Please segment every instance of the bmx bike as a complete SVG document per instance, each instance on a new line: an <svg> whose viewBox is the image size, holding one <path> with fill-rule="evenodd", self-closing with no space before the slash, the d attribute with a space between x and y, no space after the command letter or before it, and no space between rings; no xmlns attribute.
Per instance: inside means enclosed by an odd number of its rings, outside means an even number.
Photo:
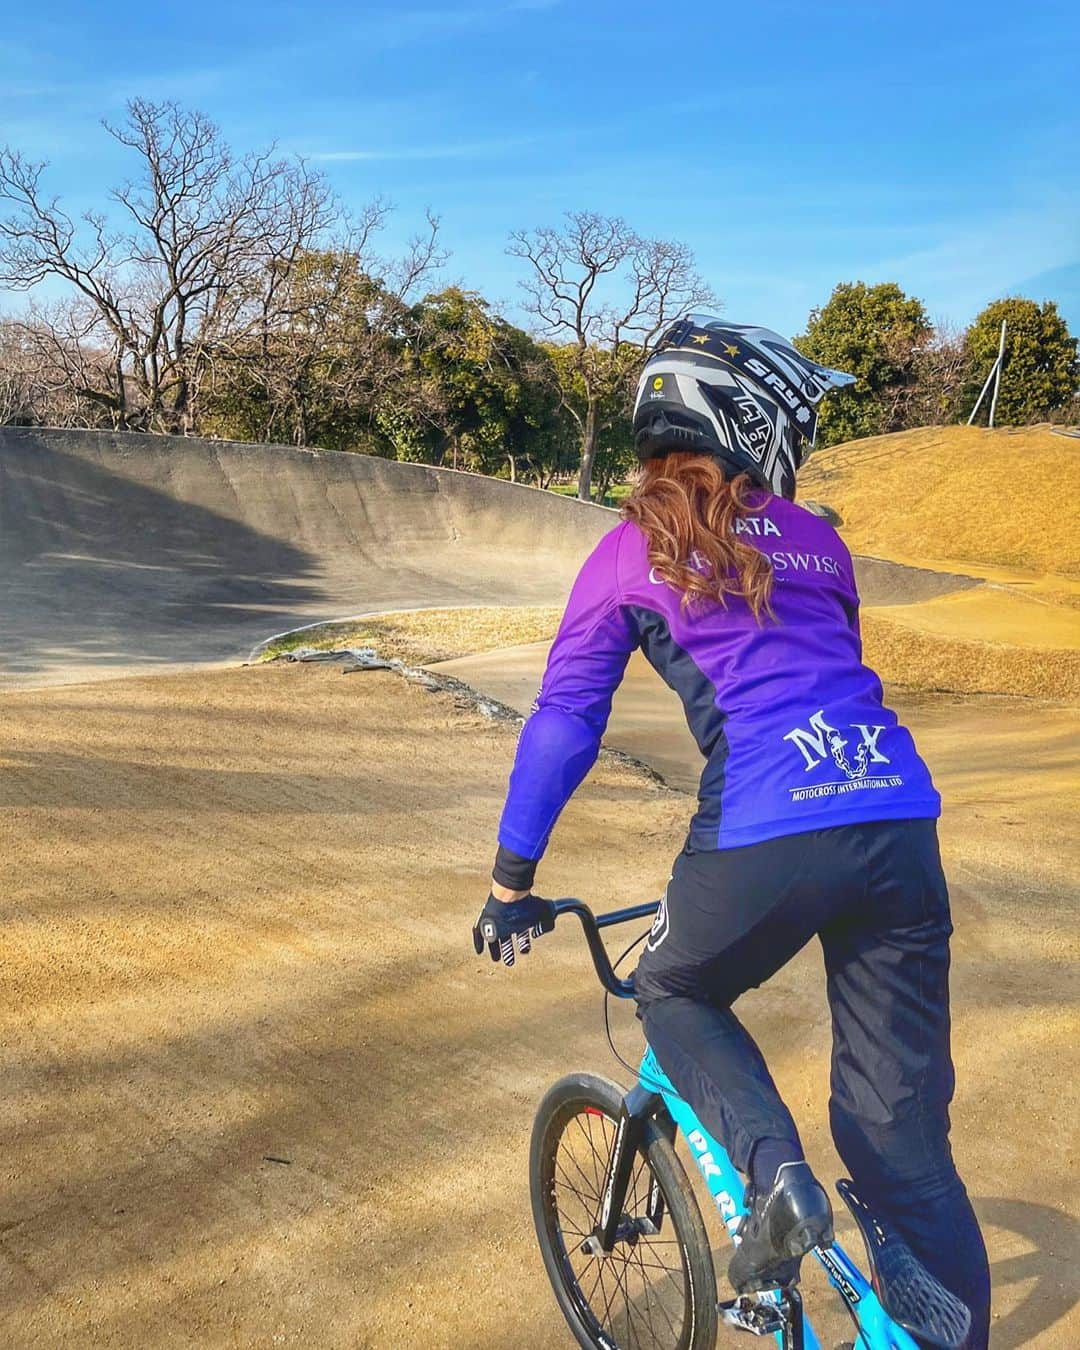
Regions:
<svg viewBox="0 0 1080 1350"><path fill-rule="evenodd" d="M722 1146L704 1129L647 1047L631 1090L590 1073L573 1073L554 1084L542 1099L534 1124L530 1152L530 1187L533 1215L545 1266L566 1321L581 1346L607 1350L713 1350L721 1327L774 1338L782 1350L820 1350L821 1344L805 1314L798 1284L719 1301L709 1240L693 1190L673 1146L680 1130L732 1240L746 1210L743 1181ZM854 1322L856 1350L918 1350L918 1344L961 1350L970 1326L970 1311L926 1271L897 1232L865 1205L847 1180L836 1185L863 1238L871 1274L868 1280L839 1244L812 1250ZM556 917L572 913L581 923L595 969L606 991L616 997L633 998L633 982L618 977L600 935L600 929L654 915L659 901L596 916L578 899L553 901Z"/></svg>

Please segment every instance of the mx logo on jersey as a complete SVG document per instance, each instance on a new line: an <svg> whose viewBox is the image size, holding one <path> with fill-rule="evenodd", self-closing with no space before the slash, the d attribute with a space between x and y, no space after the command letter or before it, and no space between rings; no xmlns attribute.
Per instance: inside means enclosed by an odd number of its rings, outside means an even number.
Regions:
<svg viewBox="0 0 1080 1350"><path fill-rule="evenodd" d="M795 728L783 737L797 748L804 759L806 772L814 769L829 757L849 780L865 779L870 763L885 764L890 762L879 748L878 741L885 728L881 725L852 724L847 737L826 721L823 709L810 716L807 727ZM853 740L853 732L859 733L853 764L846 753Z"/></svg>

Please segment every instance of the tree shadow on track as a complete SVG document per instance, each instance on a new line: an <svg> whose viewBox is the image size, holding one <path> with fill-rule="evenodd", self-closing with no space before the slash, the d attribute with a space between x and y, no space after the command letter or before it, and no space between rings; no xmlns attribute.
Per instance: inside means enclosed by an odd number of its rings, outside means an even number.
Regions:
<svg viewBox="0 0 1080 1350"><path fill-rule="evenodd" d="M528 1012L496 1029L476 1025L474 1010L451 1006L437 1022L426 1014L422 994L441 964L425 954L396 960L387 985L359 987L339 972L333 989L300 1001L287 975L252 1001L252 1008L137 1044L90 1047L96 1027L85 1023L83 1036L42 1042L11 1065L9 1112L18 1096L19 1147L48 1160L35 1180L16 1176L6 1191L0 1245L3 1266L16 1274L0 1299L18 1345L47 1305L50 1322L91 1343L166 1344L179 1331L207 1345L225 1344L236 1316L246 1344L268 1344L276 1332L314 1345L401 1344L408 1318L402 1306L413 1280L445 1279L454 1265L470 1285L478 1250L492 1256L492 1224L502 1239L528 1224L521 1158L507 1157L506 1138L485 1139L485 1108L505 1111L521 1094L520 1062L545 1039ZM595 1019L582 1016L574 1035L559 1041L565 1052L594 1058ZM566 992L552 987L544 1002L568 1012ZM510 1285L496 1293L496 1304L518 1300ZM491 1159L499 1160L501 1177L484 1180ZM399 1015L412 1004L416 1014L406 1030ZM488 1313L476 1305L475 1325L488 1324ZM448 1344L425 1335L414 1343ZM371 1332L387 1316L383 1337Z"/></svg>
<svg viewBox="0 0 1080 1350"><path fill-rule="evenodd" d="M338 987L298 1006L287 986L250 1013L109 1054L70 1043L38 1054L16 1069L16 1084L31 1102L40 1091L50 1106L32 1125L41 1154L61 1148L72 1158L64 1186L48 1194L12 1185L0 1234L0 1252L27 1277L13 1281L4 1300L16 1326L29 1326L43 1298L91 1343L170 1344L168 1328L216 1346L238 1329L254 1345L278 1334L326 1346L411 1344L503 1346L534 1329L538 1312L560 1326L538 1259L510 1271L504 1244L532 1253L521 1127L552 1068L553 1036L562 1068L582 1063L600 1066L594 992L577 978L531 991L530 1005L496 1026L471 1024L476 1008L450 1005L439 1023L424 1016L422 993L444 963L437 950L396 960L389 989ZM1067 1341L1039 1341L1076 1305L1076 1221L1044 1205L998 1196L975 1201L981 1220L1005 1235L993 1245L1014 1251L1013 1234L1031 1247L992 1264L997 1298L1013 1302L1012 1285L1031 1285L993 1328L996 1350ZM104 1107L92 1155L71 1128L79 1094L89 1087ZM437 1294L452 1286L454 1268L462 1273L464 1308L453 1308L459 1339L448 1338ZM484 1289L474 1273L486 1264L498 1287ZM730 1249L715 1252L721 1280ZM406 1303L413 1288L432 1293ZM826 1315L816 1294L812 1316Z"/></svg>
<svg viewBox="0 0 1080 1350"><path fill-rule="evenodd" d="M85 783L93 781L97 803L108 800L111 809L123 808L135 812L174 812L178 809L209 815L241 813L245 816L349 815L390 811L395 799L397 783L372 765L355 774L216 767L201 767L133 761L105 755L77 755L51 751L0 750L0 808L38 807L55 809L88 808ZM417 789L418 810L436 810L445 806L445 791L439 784Z"/></svg>
<svg viewBox="0 0 1080 1350"><path fill-rule="evenodd" d="M1017 1350L1024 1346L1047 1343L1038 1339L1080 1303L1080 1270L1076 1256L1080 1250L1080 1221L1049 1206L1007 1197L974 1198L980 1222L1022 1239L1029 1245L1028 1251L991 1260L991 1284L997 1299L1014 1284L1029 1285L1019 1304L992 1325L992 1340L995 1350Z"/></svg>
<svg viewBox="0 0 1080 1350"><path fill-rule="evenodd" d="M6 593L0 616L0 671L16 678L37 675L67 661L105 668L206 659L207 650L223 659L244 648L245 632L256 638L303 622L324 594L318 582L319 560L311 553L218 512L109 470L90 455L62 452L44 436L28 431L6 438L0 456L0 561ZM148 447L143 454L161 462L166 452Z"/></svg>

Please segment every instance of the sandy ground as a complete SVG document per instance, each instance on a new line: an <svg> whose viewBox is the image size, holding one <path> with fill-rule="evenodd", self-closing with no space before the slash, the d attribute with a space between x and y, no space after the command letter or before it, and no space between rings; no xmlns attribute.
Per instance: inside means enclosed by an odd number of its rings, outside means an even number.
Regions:
<svg viewBox="0 0 1080 1350"><path fill-rule="evenodd" d="M302 647L330 650L374 648L383 659L399 660L414 666L553 638L562 616L564 606L493 605L447 608L436 607L371 615L361 619L297 630L258 648L251 659L272 659Z"/></svg>
<svg viewBox="0 0 1080 1350"><path fill-rule="evenodd" d="M600 1031L598 997L576 932L554 934L512 975L472 956L469 939L516 733L390 675L276 666L14 693L0 697L0 855L5 859L0 1125L0 1321L4 1346L489 1347L569 1345L536 1254L528 1213L525 1147L532 1112L545 1085L573 1067L613 1068ZM1076 1073L1074 845L1069 827L1077 796L1073 710L995 700L924 699L906 706L949 801L943 837L955 898L956 1149L990 1240L996 1282L994 1350L1025 1346L1070 1350L1080 1341L1075 1172ZM584 893L599 909L657 894L691 808L687 798L607 761L567 811L540 879L549 893ZM827 1021L817 951L808 951L744 1006L823 1171L838 1173L825 1132ZM637 1045L632 1019L622 1006L616 1034L626 1054ZM825 1318L833 1343L846 1328Z"/></svg>
<svg viewBox="0 0 1080 1350"><path fill-rule="evenodd" d="M862 607L861 624L866 660L884 681L912 691L992 694L1080 702L1080 612L996 586L966 590L916 603ZM296 630L264 646L254 655L269 660L304 646L322 650L372 647L384 658L420 666L552 639L563 615L561 606L494 606L422 609L373 615L363 619ZM479 668L499 667L497 656ZM531 696L519 704L527 709Z"/></svg>
<svg viewBox="0 0 1080 1350"><path fill-rule="evenodd" d="M917 602L878 608L875 598L864 594L866 647L871 662L886 681L972 693L1000 692L1074 701L1080 696L1080 560L1080 497L1060 490L1061 474L1076 458L1075 445L1044 426L992 430L964 427L933 427L852 442L814 453L800 474L800 492L836 507L843 519L841 532L853 551L944 574L964 573L985 583L943 595L913 596Z"/></svg>

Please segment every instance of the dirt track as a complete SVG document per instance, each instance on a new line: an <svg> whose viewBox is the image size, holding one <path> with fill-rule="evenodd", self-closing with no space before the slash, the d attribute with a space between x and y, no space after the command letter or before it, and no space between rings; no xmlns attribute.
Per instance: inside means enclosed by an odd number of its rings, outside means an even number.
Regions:
<svg viewBox="0 0 1080 1350"><path fill-rule="evenodd" d="M388 675L277 667L13 693L0 697L0 848L5 859L0 1211L0 1326L10 1347L101 1346L510 1347L567 1345L533 1247L525 1186L525 1145L532 1109L545 1084L573 1066L613 1070L599 1030L598 1004L576 934L556 934L513 976L473 957L468 942L515 732ZM960 1092L955 1110L956 1150L988 1232L997 1283L994 1349L1072 1350L1078 1342L1076 1189L1067 1187L1077 1117L1074 898L1075 723L1072 711L1005 701L922 700L906 708L950 803L943 834L958 926L953 997ZM691 807L687 799L606 763L567 812L540 880L550 892L584 891L599 908L657 893ZM822 1169L837 1174L824 1129L827 1028L817 952L809 951L745 1006ZM625 1052L636 1042L625 1015L618 1031Z"/></svg>

